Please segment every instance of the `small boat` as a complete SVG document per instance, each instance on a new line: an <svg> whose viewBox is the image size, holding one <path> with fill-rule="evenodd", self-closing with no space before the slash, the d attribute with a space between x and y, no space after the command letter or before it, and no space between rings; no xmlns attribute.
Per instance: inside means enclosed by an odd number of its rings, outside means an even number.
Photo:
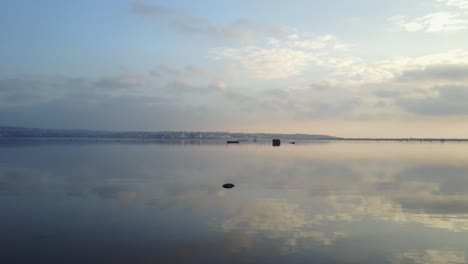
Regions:
<svg viewBox="0 0 468 264"><path fill-rule="evenodd" d="M228 139L227 144L239 144L239 140L229 140Z"/></svg>
<svg viewBox="0 0 468 264"><path fill-rule="evenodd" d="M296 142L292 141L294 142L290 142L290 144L296 144Z"/></svg>

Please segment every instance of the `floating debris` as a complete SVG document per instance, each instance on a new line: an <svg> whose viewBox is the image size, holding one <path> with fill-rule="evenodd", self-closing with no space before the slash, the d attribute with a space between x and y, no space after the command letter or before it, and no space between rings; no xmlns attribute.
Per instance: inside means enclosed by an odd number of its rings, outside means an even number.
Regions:
<svg viewBox="0 0 468 264"><path fill-rule="evenodd" d="M223 184L222 187L226 189L230 189L234 187L235 185L231 183L225 183L227 184Z"/></svg>

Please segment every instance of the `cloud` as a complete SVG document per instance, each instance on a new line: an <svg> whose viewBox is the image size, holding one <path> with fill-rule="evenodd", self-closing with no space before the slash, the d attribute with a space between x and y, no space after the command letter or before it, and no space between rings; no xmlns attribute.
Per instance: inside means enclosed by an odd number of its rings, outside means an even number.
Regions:
<svg viewBox="0 0 468 264"><path fill-rule="evenodd" d="M450 75L460 77L462 69L468 59L468 51L461 49L446 52L430 54L416 57L396 57L384 60L376 61L367 61L357 58L350 58L347 60L328 61L326 65L332 69L331 77L335 78L338 81L349 84L380 83L384 83L388 81L401 80L415 80L414 75L419 75L415 72L426 71L423 75L432 74L435 79L444 76L448 80Z"/></svg>
<svg viewBox="0 0 468 264"><path fill-rule="evenodd" d="M187 93L202 93L223 92L227 90L228 86L220 77L223 77L217 71L210 71L197 65L187 65L181 68L175 68L162 64L153 68L150 72L151 75L167 82L164 86L164 90L176 95L181 95Z"/></svg>
<svg viewBox="0 0 468 264"><path fill-rule="evenodd" d="M260 89L250 89L244 82L223 73L221 69L191 64L176 67L166 64L160 64L142 73L130 71L94 78L79 78L67 76L19 76L0 79L0 119L2 123L35 126L101 128L113 129L120 128L127 129L129 123L137 127L144 127L158 119L158 125L150 125L149 129L169 127L183 129L188 126L202 129L202 124L209 125L209 130L230 124L249 126L264 122L273 114L280 120L297 123L318 120L361 120L423 116L428 117L441 117L467 115L468 111L464 101L468 51L459 50L413 57L398 57L377 61L367 61L357 58L340 59L332 50L337 41L331 34L309 38L291 35L285 38L279 38L265 47L251 46L236 48L217 49L211 56L228 61L234 61L241 72L260 79ZM113 111L131 120L125 125L119 122ZM301 77L287 82L268 81L292 77ZM47 118L39 113L43 111L56 118ZM177 123L175 118L168 119L167 114L185 121ZM314 83L309 82L310 76L314 76ZM151 122L143 121L147 117ZM24 120L31 120L29 125ZM98 118L105 120L99 123Z"/></svg>
<svg viewBox="0 0 468 264"><path fill-rule="evenodd" d="M11 106L19 106L29 104L35 104L49 102L63 97L71 93L75 93L82 91L92 92L92 86L88 80L84 78L77 78L58 75L52 75L50 76L20 76L2 79L0 79L0 106L6 107Z"/></svg>
<svg viewBox="0 0 468 264"><path fill-rule="evenodd" d="M384 82L398 78L409 80L411 75L416 75L410 71L427 71L435 76L434 78L445 76L447 80L451 77L449 71L453 77L461 78L464 66L468 58L468 52L462 49L413 57L396 57L378 61L369 61L356 57L341 54L340 50L336 50L336 46L345 44L340 44L333 35L325 35L313 38L304 38L296 36L290 36L284 39L272 39L264 46L246 46L238 48L217 48L210 51L211 57L216 60L232 61L236 63L243 73L252 77L260 79L283 79L300 75L307 71L313 71L316 75L316 81L326 81L351 86L361 85L367 83L377 83ZM443 67L447 68L444 73Z"/></svg>
<svg viewBox="0 0 468 264"><path fill-rule="evenodd" d="M444 86L440 87L435 87L431 89L436 95L419 98L411 98L401 97L396 99L396 104L408 112L423 115L441 116L452 115L464 115L468 114L468 108L466 101L468 98L468 87L460 86Z"/></svg>
<svg viewBox="0 0 468 264"><path fill-rule="evenodd" d="M217 90L221 91L226 90L227 86L225 82L218 80L219 81L215 81L211 83L210 84L209 86L215 90Z"/></svg>
<svg viewBox="0 0 468 264"><path fill-rule="evenodd" d="M257 38L258 34L268 33L268 29L264 29L252 21L244 19L237 20L221 27L213 25L204 19L197 17L190 16L188 17L179 18L170 22L168 25L178 33L186 35L197 35L230 39L249 41Z"/></svg>
<svg viewBox="0 0 468 264"><path fill-rule="evenodd" d="M407 263L409 259L412 263L419 264L455 264L460 263L458 264L466 263L467 261L466 257L464 252L447 251L431 249L421 251L415 250L408 251L403 253L396 256L395 263Z"/></svg>
<svg viewBox="0 0 468 264"><path fill-rule="evenodd" d="M171 68L169 65L164 64L160 64L158 65L157 65L151 69L150 74L155 77L172 76L176 76L180 74L181 74L179 70Z"/></svg>
<svg viewBox="0 0 468 264"><path fill-rule="evenodd" d="M393 24L394 30L400 31L415 32L449 32L466 30L468 27L468 18L467 13L463 11L468 8L468 0L433 0L437 3L442 4L446 7L454 7L458 10L444 10L440 5L436 5L440 11L433 12L419 17L412 17L397 15L389 18L388 21Z"/></svg>
<svg viewBox="0 0 468 264"><path fill-rule="evenodd" d="M399 91L394 90L390 89L378 89L380 90L376 90L375 93L376 96L382 98L395 98L401 95L401 92Z"/></svg>
<svg viewBox="0 0 468 264"><path fill-rule="evenodd" d="M202 93L221 92L225 90L226 90L227 86L223 81L217 80L219 81L214 81L207 84L196 84L188 80L184 79L175 79L167 85L167 89L172 92L175 92L179 94L188 93Z"/></svg>
<svg viewBox="0 0 468 264"><path fill-rule="evenodd" d="M171 78L185 76L197 77L206 75L210 75L211 73L209 70L199 65L189 64L184 67L181 69L175 68L170 66L166 64L160 64L155 66L150 70L149 74L153 76L154 77L169 77Z"/></svg>
<svg viewBox="0 0 468 264"><path fill-rule="evenodd" d="M266 35L271 35L275 36L283 33L283 29L278 28L263 26L251 20L245 19L239 19L232 22L224 27L220 29L220 34L229 38L235 39L246 40L252 40L258 37L259 34Z"/></svg>
<svg viewBox="0 0 468 264"><path fill-rule="evenodd" d="M122 129L126 130L130 128L138 130L142 128L163 129L173 128L182 129L186 126L198 126L197 123L207 125L215 120L204 103L189 101L182 103L177 93L168 93L165 88L166 84L157 80L148 84L135 77L124 75L117 75L93 79L88 79L60 76L19 76L14 78L0 79L0 123L14 125L38 127L67 128ZM228 87L225 83L216 80L192 87L186 85L181 88L192 88L197 89L201 92L218 91ZM148 122L158 125L148 127ZM206 117L205 121L200 120L201 116Z"/></svg>
<svg viewBox="0 0 468 264"><path fill-rule="evenodd" d="M96 78L79 78L64 76L22 76L0 79L0 123L7 125L14 125L34 127L108 129L139 130L137 129L165 130L169 129L180 130L191 129L216 130L223 126L231 125L235 122L246 122L245 114L260 111L255 98L236 90L216 71L209 71L194 65L178 68L166 66L157 67L160 77L151 77L155 75L128 72ZM244 100L246 97L253 100Z"/></svg>
<svg viewBox="0 0 468 264"><path fill-rule="evenodd" d="M96 82L95 83L96 86L99 87L114 88L131 89L140 87L144 85L144 77L140 75L131 73L125 73L115 76L102 78Z"/></svg>
<svg viewBox="0 0 468 264"><path fill-rule="evenodd" d="M462 9L468 9L468 0L436 0L436 2L445 4L446 6L459 8Z"/></svg>
<svg viewBox="0 0 468 264"><path fill-rule="evenodd" d="M162 16L170 14L174 12L171 10L154 3L150 4L142 2L134 2L131 6L130 10L136 14L147 16Z"/></svg>
<svg viewBox="0 0 468 264"><path fill-rule="evenodd" d="M184 70L193 75L204 75L208 74L208 70L203 67L196 65L186 65L184 68Z"/></svg>
<svg viewBox="0 0 468 264"><path fill-rule="evenodd" d="M130 9L132 13L148 17L153 17L167 22L169 28L182 35L192 35L236 40L249 41L256 39L259 35L275 36L283 34L284 30L281 28L261 25L251 20L245 19L237 19L225 25L216 25L204 18L191 13L187 13L163 7L157 4L140 2L132 4L131 9Z"/></svg>
<svg viewBox="0 0 468 264"><path fill-rule="evenodd" d="M174 29L177 33L189 35L199 35L212 36L216 36L220 33L217 28L209 23L204 19L199 17L189 16L184 16L186 17L181 17L171 21L169 23L170 28Z"/></svg>
<svg viewBox="0 0 468 264"><path fill-rule="evenodd" d="M410 18L406 16L394 16L388 19L395 27L397 29L410 32L442 32L459 31L464 30L468 28L468 19L462 16L462 14L450 12L435 12L423 16L414 18Z"/></svg>
<svg viewBox="0 0 468 264"><path fill-rule="evenodd" d="M270 39L266 46L247 46L239 48L220 48L214 49L210 52L213 58L219 60L227 60L236 62L247 74L253 77L261 79L278 79L287 78L301 74L311 63L319 63L321 55L320 51L326 49L333 49L336 43L336 37L332 35L327 35L310 38L303 38L296 35L291 35L284 39Z"/></svg>
<svg viewBox="0 0 468 264"><path fill-rule="evenodd" d="M468 52L462 49L413 57L396 57L374 61L353 56L348 54L349 44L340 42L335 35L329 34L318 36L265 26L248 19L239 19L223 25L218 25L194 14L147 3L132 7L134 13L152 17L166 22L171 29L180 34L242 40L251 40L265 38L266 42L257 41L240 46L231 46L215 48L208 53L210 57L222 63L227 63L237 69L237 77L246 76L266 82L260 86L270 85L266 81L286 79L296 77L297 83L303 83L313 76L314 83L327 82L333 85L327 90L302 89L290 90L282 95L266 94L253 92L247 96L241 91L232 90L229 77L216 76L205 68L187 66L183 68L174 68L168 65L158 65L152 71L152 76L158 77L164 90L170 91L171 96L189 94L214 94L210 98L218 103L233 106L236 102L239 107L236 111L253 113L260 118L266 114L266 108L284 118L297 120L350 118L355 119L365 119L424 115L438 116L464 112L463 107L456 106L460 101L439 108L435 107L431 115L423 100L430 102L439 95L437 91L430 88L437 86L461 86L466 79L464 73ZM441 10L418 17L396 16L388 19L401 30L416 32L440 32L461 30L468 27L468 20L462 12L451 10ZM457 7L463 6L457 1L445 1L443 5ZM271 89L279 90L280 84ZM285 84L282 90L289 90ZM438 108L442 113L436 114Z"/></svg>
<svg viewBox="0 0 468 264"><path fill-rule="evenodd" d="M240 49L232 48L215 49L211 53L215 59L222 59L236 61L244 69L247 74L260 79L276 79L287 78L293 76L298 75L303 71L311 57L310 55L303 51L296 50L285 48L264 48L252 46L248 46Z"/></svg>
<svg viewBox="0 0 468 264"><path fill-rule="evenodd" d="M287 113L300 120L307 120L321 118L347 116L353 112L363 101L348 90L340 86L326 85L320 84L313 84L302 87L297 87L293 89L275 90L268 91L265 95L261 96L262 105L270 105L270 109L274 106L272 110L279 113Z"/></svg>
<svg viewBox="0 0 468 264"><path fill-rule="evenodd" d="M340 20L339 22L346 25L351 26L359 24L364 21L362 17L354 16L349 16L351 17L346 17Z"/></svg>
<svg viewBox="0 0 468 264"><path fill-rule="evenodd" d="M434 65L429 65L426 67L419 69L407 70L401 73L401 75L397 78L402 81L409 81L413 82L418 81L440 81L457 82L464 81L468 80L468 64L436 64Z"/></svg>
<svg viewBox="0 0 468 264"><path fill-rule="evenodd" d="M48 103L65 99L70 100L86 98L87 103L104 96L122 95L122 92L130 94L134 94L138 92L138 88L142 88L146 83L146 78L142 75L131 73L123 73L119 74L93 79L60 75L17 76L15 77L0 79L0 98L1 106L6 107L10 106L33 105ZM87 104L84 100L82 103Z"/></svg>
<svg viewBox="0 0 468 264"><path fill-rule="evenodd" d="M450 196L428 195L422 195L418 197L416 194L408 198L402 197L395 200L404 208L410 210L415 211L419 210L429 214L440 214L444 215L457 214L464 214L468 213L468 207L466 199L464 196Z"/></svg>
<svg viewBox="0 0 468 264"><path fill-rule="evenodd" d="M306 39L302 38L295 34L289 35L286 39L280 40L282 39L276 39L274 38L270 39L269 44L274 47L282 47L302 49L311 49L313 50L326 48L328 46L336 42L336 37L330 34L321 36L314 38L310 38Z"/></svg>

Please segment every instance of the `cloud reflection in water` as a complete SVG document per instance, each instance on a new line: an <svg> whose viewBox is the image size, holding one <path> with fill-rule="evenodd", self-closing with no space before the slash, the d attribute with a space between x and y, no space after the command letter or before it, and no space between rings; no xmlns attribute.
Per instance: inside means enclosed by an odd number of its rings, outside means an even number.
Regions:
<svg viewBox="0 0 468 264"><path fill-rule="evenodd" d="M127 241L142 244L138 249L119 248L121 253L129 256L133 254L172 261L179 255L192 256L191 262L200 262L228 256L241 261L278 256L299 260L314 260L324 262L436 262L442 258L462 264L467 253L463 246L468 237L468 175L466 144L443 144L344 143L289 145L273 150L267 145L244 145L227 148L223 145L173 145L146 144L142 145L110 143L106 144L68 145L64 144L0 148L0 195L4 198L0 205L5 214L9 213L14 221L0 220L0 232L12 227L19 228L25 215L41 210L52 218L43 217L42 222L59 221L64 228L77 221L84 237L98 236L125 245ZM107 227L96 232L92 223L106 221ZM220 186L226 182L234 182L237 188L227 191ZM41 231L43 226L30 226L22 234ZM77 220L70 220L61 214L67 209ZM24 214L15 213L13 205L9 201L23 201L15 204ZM52 226L49 232L60 234L64 232ZM273 259L277 262L287 262L286 259ZM24 159L28 155L34 155L35 159ZM94 213L85 214L86 209Z"/></svg>

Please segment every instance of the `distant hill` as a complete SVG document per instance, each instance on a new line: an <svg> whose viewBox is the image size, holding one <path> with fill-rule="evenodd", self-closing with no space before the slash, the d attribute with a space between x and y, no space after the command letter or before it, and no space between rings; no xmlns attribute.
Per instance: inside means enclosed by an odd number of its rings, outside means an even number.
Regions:
<svg viewBox="0 0 468 264"><path fill-rule="evenodd" d="M7 126L0 126L0 138L15 138L30 137L49 138L133 138L178 139L227 139L250 140L269 140L274 138L278 138L286 140L322 140L341 139L341 138L325 135L301 134L284 134L262 133L238 133L216 132L198 132L176 131L158 131L154 132L142 131L109 131L91 130L69 129L53 129L31 128Z"/></svg>

